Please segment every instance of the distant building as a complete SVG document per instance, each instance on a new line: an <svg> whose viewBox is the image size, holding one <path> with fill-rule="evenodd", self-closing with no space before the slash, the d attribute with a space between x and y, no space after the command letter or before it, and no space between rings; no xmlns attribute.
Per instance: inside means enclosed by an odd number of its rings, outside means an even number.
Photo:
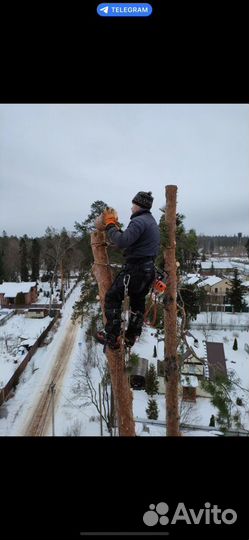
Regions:
<svg viewBox="0 0 249 540"><path fill-rule="evenodd" d="M211 397L202 387L201 381L205 379L209 380L213 380L216 376L221 374L226 377L227 373L223 343L215 342L203 341L199 343L197 339L187 330L186 335L187 349L180 359L181 368L180 375L180 386L182 393L182 400L195 402L197 397ZM157 373L159 381L159 394L165 394L165 360L157 360Z"/></svg>
<svg viewBox="0 0 249 540"><path fill-rule="evenodd" d="M211 272L213 272L217 275L228 274L232 273L234 269L234 265L230 262L225 260L220 261L218 260L209 260L204 262L200 262L200 273L203 275L210 275Z"/></svg>
<svg viewBox="0 0 249 540"><path fill-rule="evenodd" d="M183 400L190 401L196 401L196 397L201 396L209 396L205 390L201 386L201 380L205 379L212 380L218 375L222 375L227 377L227 371L223 343L204 341L204 356L198 355L190 345L182 359L183 363L181 370L181 385L183 389ZM190 333L189 336L193 337Z"/></svg>
<svg viewBox="0 0 249 540"><path fill-rule="evenodd" d="M18 283L14 282L5 282L0 285L0 305L6 307L11 307L19 303L17 298L18 294L23 293L23 300L22 305L29 305L36 302L38 295L36 282L22 282Z"/></svg>
<svg viewBox="0 0 249 540"><path fill-rule="evenodd" d="M229 290L231 289L232 285L231 281L227 278L214 275L205 278L205 279L197 284L198 289L203 287L207 294L207 299L206 297L205 305L201 306L201 310L205 310L207 309L212 310L214 306L223 306L223 310L225 311L225 305L229 304L228 297Z"/></svg>

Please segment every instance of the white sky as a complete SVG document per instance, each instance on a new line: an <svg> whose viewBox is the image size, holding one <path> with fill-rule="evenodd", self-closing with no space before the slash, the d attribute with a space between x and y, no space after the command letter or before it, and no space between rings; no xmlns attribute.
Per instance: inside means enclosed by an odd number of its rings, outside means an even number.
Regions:
<svg viewBox="0 0 249 540"><path fill-rule="evenodd" d="M22 104L10 105L0 104L0 235L4 229L8 234L41 236L48 225L60 229L64 226L69 230L73 230L75 221L83 221L87 216L94 201L102 200L117 209L120 221L126 226L129 222L132 197L140 190L153 192L154 202L152 210L156 220L162 215L159 209L165 202L165 185L172 184L178 185L178 211L186 215L185 228L195 228L198 234L248 234L249 168L248 150L249 146L249 105L202 104L70 104Z"/></svg>

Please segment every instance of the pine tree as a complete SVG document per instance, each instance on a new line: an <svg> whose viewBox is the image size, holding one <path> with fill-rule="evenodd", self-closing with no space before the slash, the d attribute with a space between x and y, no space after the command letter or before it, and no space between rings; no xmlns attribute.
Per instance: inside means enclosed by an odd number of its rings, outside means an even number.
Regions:
<svg viewBox="0 0 249 540"><path fill-rule="evenodd" d="M209 425L211 427L215 427L215 416L213 415L211 415Z"/></svg>
<svg viewBox="0 0 249 540"><path fill-rule="evenodd" d="M236 350L234 351L238 350L238 347L237 338L235 337L233 346L233 350Z"/></svg>
<svg viewBox="0 0 249 540"><path fill-rule="evenodd" d="M178 298L178 304L181 305L181 301L183 301L186 315L188 321L191 319L196 319L197 315L200 311L200 308L204 305L206 300L207 294L203 287L200 288L195 285L187 284L183 284L180 290L181 297ZM181 311L179 309L179 316L181 315Z"/></svg>
<svg viewBox="0 0 249 540"><path fill-rule="evenodd" d="M245 303L243 300L243 296L245 293L245 288L242 286L241 281L238 276L238 270L236 267L234 270L234 276L232 280L231 279L232 286L230 290L228 291L227 295L229 300L231 304L234 308L235 312L240 312L243 310Z"/></svg>
<svg viewBox="0 0 249 540"><path fill-rule="evenodd" d="M0 285L3 282L4 278L4 269L3 258L3 254L1 250L0 252Z"/></svg>
<svg viewBox="0 0 249 540"><path fill-rule="evenodd" d="M27 258L27 249L26 242L24 238L21 238L20 242L20 246L21 266L21 280L23 281L27 281L29 280L29 276Z"/></svg>
<svg viewBox="0 0 249 540"><path fill-rule="evenodd" d="M150 399L148 402L148 407L146 408L146 412L148 419L158 420L158 415L159 413L157 404L155 400L154 399Z"/></svg>
<svg viewBox="0 0 249 540"><path fill-rule="evenodd" d="M152 397L158 393L159 383L155 367L151 364L145 378L145 390L148 395Z"/></svg>
<svg viewBox="0 0 249 540"><path fill-rule="evenodd" d="M236 375L234 371L230 370L228 376L220 374L209 380L205 379L201 381L201 385L211 396L211 404L218 409L218 413L216 417L218 424L224 431L232 427L234 422L237 422L236 418L239 413L238 404L236 398L236 392L238 387L241 388L241 380Z"/></svg>
<svg viewBox="0 0 249 540"><path fill-rule="evenodd" d="M39 279L40 264L40 250L41 252L40 244L38 238L34 238L32 242L31 255L31 262L32 270L31 281L35 281Z"/></svg>
<svg viewBox="0 0 249 540"><path fill-rule="evenodd" d="M178 213L176 216L176 256L177 260L180 264L180 269L189 271L195 267L195 266L198 255L198 251L197 238L196 233L194 229L189 230L189 232L186 232L183 222L185 216ZM164 251L167 246L168 248L168 233L167 226L165 220L165 215L163 214L159 222L161 242L160 245L160 251L158 256L156 260L156 266L164 269ZM160 210L164 213L164 208Z"/></svg>

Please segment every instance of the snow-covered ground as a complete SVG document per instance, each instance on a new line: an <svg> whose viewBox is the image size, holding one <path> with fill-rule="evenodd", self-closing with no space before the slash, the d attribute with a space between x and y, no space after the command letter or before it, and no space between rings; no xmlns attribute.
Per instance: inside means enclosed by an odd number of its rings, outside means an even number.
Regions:
<svg viewBox="0 0 249 540"><path fill-rule="evenodd" d="M12 310L11 309L3 308L1 309L0 307L0 321L2 321L12 313Z"/></svg>
<svg viewBox="0 0 249 540"><path fill-rule="evenodd" d="M33 319L27 318L24 313L15 315L6 321L4 325L0 326L0 387L4 387L24 358L27 351L21 344L27 343L31 346L51 322L51 318L47 316L47 317L40 319Z"/></svg>
<svg viewBox="0 0 249 540"><path fill-rule="evenodd" d="M60 347L71 317L73 305L80 295L80 283L75 289L63 308L59 327L49 345L39 348L32 360L25 370L18 385L14 396L0 407L0 435L23 435L23 430L27 417L33 411L38 399L46 384L51 367ZM55 435L60 436L76 435L85 436L100 436L100 424L99 415L95 407L89 400L87 389L82 376L82 367L83 359L87 352L87 347L85 341L86 320L82 327L78 327L75 341L63 380L56 388L55 422ZM222 342L224 346L227 368L234 370L240 379L243 387L249 390L249 355L244 348L249 342L249 330L198 330L193 327L190 332L199 340L200 348L196 351L200 353L202 343L204 340ZM182 403L181 412L181 422L203 426L208 426L212 414L217 415L217 411L211 404L209 398L198 397L196 403ZM136 433L140 436L165 436L165 426L152 425L146 424L148 397L144 390L133 390L133 407L135 419L144 419L144 424L136 421ZM146 327L139 341L135 344L133 352L146 359L156 367L157 359L163 360L164 354L164 342L158 343L153 329ZM98 344L92 349L90 376L97 393L106 359L103 353L103 347ZM183 429L182 436L217 436L219 431L187 430ZM159 412L158 420L165 423L165 395L156 395ZM245 428L249 429L248 414L243 413L242 418ZM238 390L238 396L246 400L247 394L242 390ZM236 323L242 314L235 315L227 314ZM51 424L47 424L46 436L52 435ZM232 347L236 336L238 343L238 350L234 351ZM103 423L103 434L108 436L107 428ZM157 348L157 358L153 357L155 344Z"/></svg>
<svg viewBox="0 0 249 540"><path fill-rule="evenodd" d="M23 435L23 429L28 417L34 409L36 403L44 389L53 365L63 340L66 330L71 322L72 308L75 302L79 299L80 293L80 284L78 284L65 304L62 310L62 318L57 321L59 325L57 331L52 328L51 332L54 337L49 344L38 348L32 359L28 364L21 376L14 395L0 407L0 435ZM27 321L37 323L44 323L44 319L27 319ZM8 321L10 324L13 318ZM0 326L0 330L4 328Z"/></svg>

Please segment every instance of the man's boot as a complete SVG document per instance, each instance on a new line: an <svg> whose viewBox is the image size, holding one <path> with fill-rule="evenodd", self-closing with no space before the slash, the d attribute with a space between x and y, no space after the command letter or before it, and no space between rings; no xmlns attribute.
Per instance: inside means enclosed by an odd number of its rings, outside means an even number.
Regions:
<svg viewBox="0 0 249 540"><path fill-rule="evenodd" d="M138 311L136 312L131 312L129 322L128 328L125 335L125 341L127 346L131 347L135 344L136 338L140 336L141 334L144 320L144 316L142 312Z"/></svg>
<svg viewBox="0 0 249 540"><path fill-rule="evenodd" d="M97 332L96 337L97 341L105 346L108 345L110 349L116 350L120 349L120 336L116 336L108 334L103 330L101 330Z"/></svg>
<svg viewBox="0 0 249 540"><path fill-rule="evenodd" d="M120 337L121 315L121 310L116 308L110 308L105 310L106 318L107 316L107 321L105 326L105 330L98 331L96 336L97 340L105 346L108 345L112 349L120 349Z"/></svg>

